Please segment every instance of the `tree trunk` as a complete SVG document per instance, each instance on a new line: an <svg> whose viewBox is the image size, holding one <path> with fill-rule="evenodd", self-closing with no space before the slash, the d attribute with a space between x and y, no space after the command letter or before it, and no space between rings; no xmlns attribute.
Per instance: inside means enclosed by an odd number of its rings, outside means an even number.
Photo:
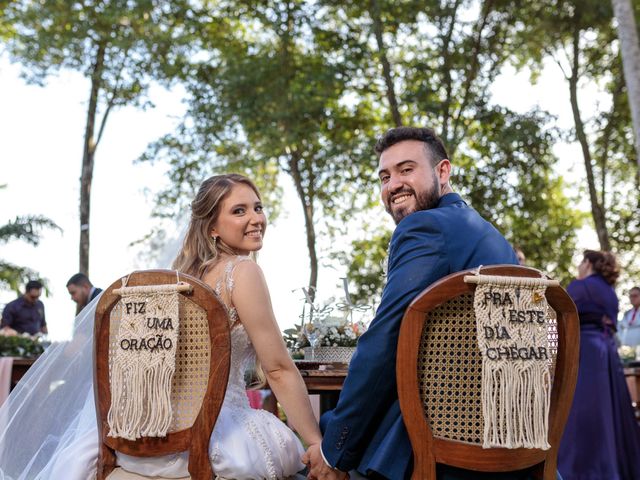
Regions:
<svg viewBox="0 0 640 480"><path fill-rule="evenodd" d="M466 121L464 114L470 100L473 84L480 70L479 55L482 49L483 32L488 22L489 16L493 8L493 0L487 0L482 3L479 16L475 26L475 31L473 45L469 56L471 60L468 68L465 73L465 81L459 92L465 91L463 94L458 92L459 100L459 106L457 110L457 114L453 117L453 124L448 138L450 155L455 158L455 154L460 143L467 134L469 127L469 122ZM492 67L495 68L496 64Z"/></svg>
<svg viewBox="0 0 640 480"><path fill-rule="evenodd" d="M380 6L377 0L372 0L370 13L372 18L374 34L376 39L378 50L378 54L382 67L386 90L386 96L389 103L390 112L395 126L397 127L402 126L402 119L399 111L397 98L395 92L390 63L387 56L383 38L383 27L381 17Z"/></svg>
<svg viewBox="0 0 640 480"><path fill-rule="evenodd" d="M318 261L316 247L316 236L314 222L313 195L305 192L298 164L300 157L297 152L291 152L289 159L289 170L295 186L298 196L302 203L305 225L307 244L309 255L309 259L310 273L308 286L311 299L314 300L317 286L318 272ZM313 182L309 182L311 186Z"/></svg>
<svg viewBox="0 0 640 480"><path fill-rule="evenodd" d="M580 113L577 94L577 87L579 76L579 30L577 26L573 38L573 63L571 73L569 80L570 94L570 99L576 132L577 139L581 147L585 164L592 215L601 250L610 251L610 246L609 235L606 225L603 205L599 202L596 189L592 163L592 158Z"/></svg>
<svg viewBox="0 0 640 480"><path fill-rule="evenodd" d="M313 204L314 196L314 182L313 173L309 171L310 176L306 191L304 185L299 163L302 159L300 152L293 147L287 145L285 149L287 157L288 172L292 179L298 196L302 204L305 223L305 228L309 258L310 273L308 286L311 300L315 300L318 276L318 261L316 249L316 236L313 218L314 214ZM295 75L295 68L290 48L292 41L291 31L293 27L294 17L291 4L287 2L287 10L281 26L281 30L279 34L282 48L282 74L284 81L283 93L288 95L286 105L294 105L294 100L291 96L291 80ZM289 116L285 115L281 124L283 137L291 130L287 120Z"/></svg>
<svg viewBox="0 0 640 480"><path fill-rule="evenodd" d="M620 41L620 48L622 57L625 82L627 87L628 98L635 137L635 143L636 159L640 173L640 47L635 19L635 14L631 0L612 0L613 11L617 21L618 36Z"/></svg>
<svg viewBox="0 0 640 480"><path fill-rule="evenodd" d="M102 75L106 46L104 43L99 43L95 61L91 77L91 90L87 115L87 120L85 130L80 192L80 233L79 256L79 271L89 276L89 269L90 227L90 199L96 144L94 137L97 108L99 91L102 83Z"/></svg>

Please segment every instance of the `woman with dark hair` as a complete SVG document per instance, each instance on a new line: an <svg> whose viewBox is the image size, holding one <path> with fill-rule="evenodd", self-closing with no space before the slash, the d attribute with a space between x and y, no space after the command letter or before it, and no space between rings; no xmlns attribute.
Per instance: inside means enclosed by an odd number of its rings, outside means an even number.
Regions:
<svg viewBox="0 0 640 480"><path fill-rule="evenodd" d="M583 259L578 268L578 278L569 284L567 291L575 302L580 320L580 358L577 384L570 414L564 431L558 458L558 468L564 480L627 480L640 479L640 429L636 421L615 342L616 320L618 313L618 301L613 287L619 275L619 268L614 255L609 252L586 250Z"/></svg>

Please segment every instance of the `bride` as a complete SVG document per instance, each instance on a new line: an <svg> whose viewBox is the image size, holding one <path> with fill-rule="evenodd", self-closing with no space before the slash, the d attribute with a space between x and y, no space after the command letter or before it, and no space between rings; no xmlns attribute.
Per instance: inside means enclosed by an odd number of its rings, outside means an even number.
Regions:
<svg viewBox="0 0 640 480"><path fill-rule="evenodd" d="M260 268L248 255L261 249L266 223L258 191L250 179L236 174L212 176L203 182L192 204L191 220L182 248L174 262L173 268L201 279L214 289L227 308L231 329L231 368L225 399L210 440L209 454L216 476L232 479L280 479L294 475L304 467L300 460L304 450L296 435L281 421L268 412L251 409L245 392L244 371L258 364L283 407L291 424L309 446L321 443L321 435L310 405L305 386L285 347L273 313L266 283ZM92 382L92 333L96 299L80 315L78 328L71 342L51 346L29 371L0 410L0 480L65 479L95 479L98 439ZM145 458L117 454L117 463L125 470L143 475L176 478L187 476L188 451L173 455Z"/></svg>

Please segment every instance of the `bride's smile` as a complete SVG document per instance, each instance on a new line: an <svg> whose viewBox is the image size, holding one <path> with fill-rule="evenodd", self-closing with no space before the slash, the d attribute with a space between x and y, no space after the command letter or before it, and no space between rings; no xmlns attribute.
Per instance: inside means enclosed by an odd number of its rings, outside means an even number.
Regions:
<svg viewBox="0 0 640 480"><path fill-rule="evenodd" d="M220 214L213 224L211 236L222 242L240 255L244 255L262 248L263 238L267 222L260 199L250 187L241 184L236 186L223 201L220 210Z"/></svg>

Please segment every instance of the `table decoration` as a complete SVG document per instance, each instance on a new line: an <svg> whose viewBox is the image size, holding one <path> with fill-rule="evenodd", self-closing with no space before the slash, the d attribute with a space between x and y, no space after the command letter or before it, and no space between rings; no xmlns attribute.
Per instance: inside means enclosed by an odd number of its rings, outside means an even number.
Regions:
<svg viewBox="0 0 640 480"><path fill-rule="evenodd" d="M309 289L303 288L302 290L305 295L300 325L284 331L284 339L293 357L323 363L337 363L348 364L355 350L358 338L366 331L367 325L362 321L354 321L354 312L363 313L372 308L364 304L354 304L349 294L347 278L342 278L345 295L345 302L334 302L333 299L322 306L315 304ZM337 316L332 314L334 310L341 313Z"/></svg>
<svg viewBox="0 0 640 480"><path fill-rule="evenodd" d="M628 363L636 360L636 350L634 347L626 345L621 345L618 349L618 353L623 363Z"/></svg>
<svg viewBox="0 0 640 480"><path fill-rule="evenodd" d="M353 303L351 297L349 293L348 283L348 279L345 277L340 278L343 282L343 287L345 294L345 302L341 302L336 304L338 310L345 312L345 319L348 319L349 323L354 324L353 317L353 313L356 312L363 313L372 310L372 306L367 304L357 303Z"/></svg>

